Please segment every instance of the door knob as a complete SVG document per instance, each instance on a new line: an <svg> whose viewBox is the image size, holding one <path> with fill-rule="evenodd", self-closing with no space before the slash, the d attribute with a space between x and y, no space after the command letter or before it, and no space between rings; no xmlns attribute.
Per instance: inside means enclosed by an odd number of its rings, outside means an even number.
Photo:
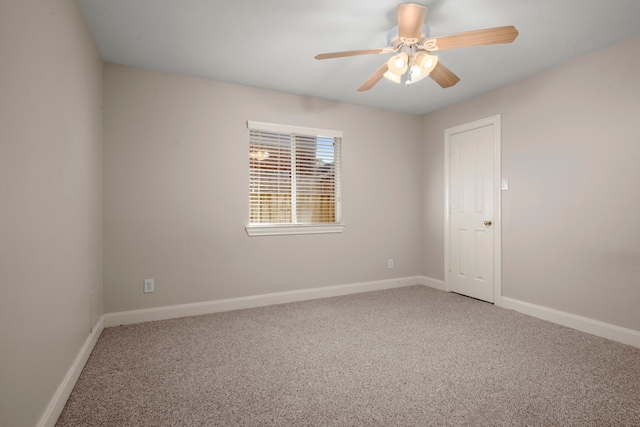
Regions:
<svg viewBox="0 0 640 427"><path fill-rule="evenodd" d="M486 226L490 226L492 225L492 221L488 220L489 221L484 221L484 225Z"/></svg>

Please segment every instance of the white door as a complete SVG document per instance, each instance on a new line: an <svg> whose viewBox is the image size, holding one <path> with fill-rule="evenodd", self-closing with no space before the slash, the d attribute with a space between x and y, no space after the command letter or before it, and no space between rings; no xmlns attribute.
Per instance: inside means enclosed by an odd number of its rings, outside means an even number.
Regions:
<svg viewBox="0 0 640 427"><path fill-rule="evenodd" d="M466 126L447 130L446 140L449 150L449 208L448 229L449 257L448 286L450 291L494 303L494 266L495 215L496 179L494 156L496 149L496 123L477 123L478 127Z"/></svg>

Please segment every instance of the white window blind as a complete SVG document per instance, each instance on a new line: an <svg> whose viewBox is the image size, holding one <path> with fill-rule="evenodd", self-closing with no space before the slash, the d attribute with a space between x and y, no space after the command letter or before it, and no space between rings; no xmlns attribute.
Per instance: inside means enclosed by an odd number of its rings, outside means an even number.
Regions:
<svg viewBox="0 0 640 427"><path fill-rule="evenodd" d="M271 225L304 226L340 223L340 148L343 132L328 130L279 125L249 121L249 178L250 182L249 195L249 226Z"/></svg>

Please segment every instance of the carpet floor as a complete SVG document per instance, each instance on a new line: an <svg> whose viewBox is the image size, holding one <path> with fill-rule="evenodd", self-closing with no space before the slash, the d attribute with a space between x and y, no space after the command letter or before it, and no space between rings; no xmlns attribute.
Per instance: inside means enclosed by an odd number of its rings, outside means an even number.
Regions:
<svg viewBox="0 0 640 427"><path fill-rule="evenodd" d="M199 316L108 328L103 331L59 419L57 426L501 426L640 426L640 350L465 297L420 286L395 289Z"/></svg>

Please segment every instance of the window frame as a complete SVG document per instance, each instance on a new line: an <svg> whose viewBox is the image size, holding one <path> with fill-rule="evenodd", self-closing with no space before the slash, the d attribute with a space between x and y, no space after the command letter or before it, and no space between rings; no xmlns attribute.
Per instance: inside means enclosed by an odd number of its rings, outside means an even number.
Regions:
<svg viewBox="0 0 640 427"><path fill-rule="evenodd" d="M250 131L253 130L284 134L292 136L297 135L320 137L340 138L339 147L334 148L336 181L335 196L335 222L331 223L249 223L244 227L249 236L262 236L285 235L342 233L344 228L341 216L341 181L340 177L341 173L341 148L343 135L342 131L287 125L269 123L253 121L247 121L247 127ZM252 170L249 167L249 176Z"/></svg>

